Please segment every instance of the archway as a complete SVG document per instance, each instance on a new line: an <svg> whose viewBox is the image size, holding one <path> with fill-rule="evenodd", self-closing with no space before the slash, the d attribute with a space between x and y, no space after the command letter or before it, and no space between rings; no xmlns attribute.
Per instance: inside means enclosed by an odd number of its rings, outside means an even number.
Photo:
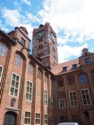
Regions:
<svg viewBox="0 0 94 125"><path fill-rule="evenodd" d="M2 125L16 125L17 119L17 114L13 112L9 111L7 112L6 112L4 120L4 124Z"/></svg>

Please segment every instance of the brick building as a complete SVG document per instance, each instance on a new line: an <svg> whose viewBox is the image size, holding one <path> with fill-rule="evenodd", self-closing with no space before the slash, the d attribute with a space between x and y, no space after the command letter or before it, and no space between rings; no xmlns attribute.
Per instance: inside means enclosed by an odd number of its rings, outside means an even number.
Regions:
<svg viewBox="0 0 94 125"><path fill-rule="evenodd" d="M17 27L12 31L7 34L4 31L0 30L0 125L40 125L56 125L61 122L73 121L79 123L79 125L94 125L94 119L93 121L94 115L94 53L89 52L87 48L84 48L80 57L74 60L69 61L64 63L58 64L57 43L56 35L49 23L44 24L46 25L41 25L37 28L33 30L33 35L32 39L33 43L32 48L32 56L30 53L29 47L31 42L28 36L28 33L25 27Z"/></svg>

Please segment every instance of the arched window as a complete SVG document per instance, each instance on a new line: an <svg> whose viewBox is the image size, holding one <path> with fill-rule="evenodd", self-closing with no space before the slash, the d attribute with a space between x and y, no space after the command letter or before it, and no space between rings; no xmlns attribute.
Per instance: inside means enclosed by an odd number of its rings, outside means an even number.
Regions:
<svg viewBox="0 0 94 125"><path fill-rule="evenodd" d="M23 61L22 57L20 55L16 54L16 64L17 66L21 66Z"/></svg>
<svg viewBox="0 0 94 125"><path fill-rule="evenodd" d="M33 65L29 63L28 70L29 73L33 73L34 67Z"/></svg>
<svg viewBox="0 0 94 125"><path fill-rule="evenodd" d="M82 74L78 77L80 78L80 83L86 83L87 82L87 78L86 74Z"/></svg>
<svg viewBox="0 0 94 125"><path fill-rule="evenodd" d="M0 55L2 56L6 56L8 49L6 46L1 43L0 44Z"/></svg>

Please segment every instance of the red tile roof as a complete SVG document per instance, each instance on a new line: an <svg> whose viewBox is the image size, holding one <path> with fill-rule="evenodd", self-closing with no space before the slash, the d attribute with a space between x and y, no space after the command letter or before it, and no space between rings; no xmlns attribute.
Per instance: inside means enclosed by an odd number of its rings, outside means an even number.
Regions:
<svg viewBox="0 0 94 125"><path fill-rule="evenodd" d="M77 65L78 68L80 66L79 61L79 59L75 59L75 60L68 61L60 64L58 64L52 68L54 69L50 70L54 73L52 74L59 75L60 75L60 74L69 72L73 71L72 67L74 64L78 64ZM63 67L67 67L67 71L63 71Z"/></svg>

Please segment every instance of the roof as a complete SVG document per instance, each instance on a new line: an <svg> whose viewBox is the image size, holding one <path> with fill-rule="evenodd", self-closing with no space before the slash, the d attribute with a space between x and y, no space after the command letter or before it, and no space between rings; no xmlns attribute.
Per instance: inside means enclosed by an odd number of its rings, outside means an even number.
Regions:
<svg viewBox="0 0 94 125"><path fill-rule="evenodd" d="M79 61L79 59L74 59L76 60L72 60L59 64L55 65L52 70L51 70L54 75L58 75L66 73L73 71L74 71L72 67L73 65L77 64L77 68L78 67L80 66ZM67 67L67 71L65 71L67 72L63 71L63 67Z"/></svg>

